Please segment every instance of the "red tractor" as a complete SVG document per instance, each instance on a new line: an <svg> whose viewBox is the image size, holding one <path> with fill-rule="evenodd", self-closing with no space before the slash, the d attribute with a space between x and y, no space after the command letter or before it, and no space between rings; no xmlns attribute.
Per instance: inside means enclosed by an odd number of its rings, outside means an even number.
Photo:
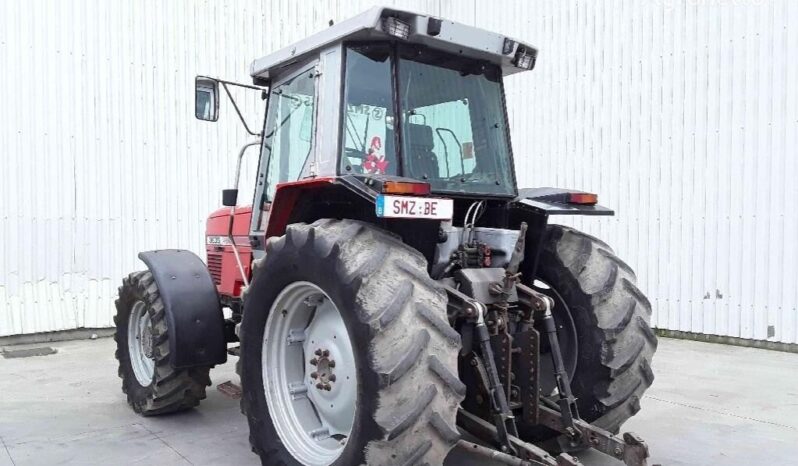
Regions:
<svg viewBox="0 0 798 466"><path fill-rule="evenodd" d="M264 464L316 466L341 465L441 465L454 445L499 464L579 464L571 453L591 447L631 465L646 465L647 445L632 433L617 437L620 426L640 409L640 398L654 380L650 364L658 341L649 326L651 305L635 284L635 274L602 240L549 221L556 215L613 215L590 193L555 188L517 189L502 78L534 67L537 49L503 35L428 16L386 8L375 8L256 61L250 66L254 84L267 102L262 130L249 132L258 138L239 152L235 188L223 191L223 209L210 215L207 225L207 264L188 250L161 250L140 253L147 270L129 274L120 289L116 316L119 371L130 406L144 416L197 407L210 383L209 370L237 355L243 408L249 420L251 445ZM229 97L231 82L201 77L196 81L196 117L216 121L221 87ZM241 161L249 147L259 147L259 165L251 207L237 207Z"/></svg>

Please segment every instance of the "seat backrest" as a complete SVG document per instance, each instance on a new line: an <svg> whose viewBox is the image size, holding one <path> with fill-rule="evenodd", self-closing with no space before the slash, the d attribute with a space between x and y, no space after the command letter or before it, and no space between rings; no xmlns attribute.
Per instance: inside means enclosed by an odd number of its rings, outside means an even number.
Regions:
<svg viewBox="0 0 798 466"><path fill-rule="evenodd" d="M438 163L437 158L433 151L434 145L434 139L432 127L425 125L408 123L405 127L404 137L406 138L406 145L408 152L410 177L421 179L435 178L439 178Z"/></svg>

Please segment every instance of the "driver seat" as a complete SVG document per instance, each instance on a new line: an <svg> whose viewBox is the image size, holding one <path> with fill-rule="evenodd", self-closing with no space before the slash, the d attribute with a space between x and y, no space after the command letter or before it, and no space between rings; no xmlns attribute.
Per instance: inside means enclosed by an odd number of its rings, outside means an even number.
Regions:
<svg viewBox="0 0 798 466"><path fill-rule="evenodd" d="M408 123L405 128L404 136L406 140L405 146L408 150L408 176L412 178L421 179L439 178L439 167L437 157L433 151L434 145L433 129L428 125Z"/></svg>

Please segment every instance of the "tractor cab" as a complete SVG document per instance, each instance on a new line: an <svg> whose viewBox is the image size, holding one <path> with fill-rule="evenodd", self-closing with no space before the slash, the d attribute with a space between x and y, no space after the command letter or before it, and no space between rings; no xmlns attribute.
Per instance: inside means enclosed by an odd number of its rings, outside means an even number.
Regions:
<svg viewBox="0 0 798 466"><path fill-rule="evenodd" d="M250 71L255 85L268 88L267 107L261 145L257 189L254 194L250 233L254 236L282 232L282 224L268 219L280 186L290 189L292 184L334 178L336 183L354 183L368 188L392 179L428 186L408 188L410 194L424 192L434 196L512 198L517 195L502 77L534 68L536 49L506 36L441 19L387 8L375 8L292 45L252 62ZM204 77L197 85L198 115L201 119L216 119L216 112L201 112L220 100Z"/></svg>
<svg viewBox="0 0 798 466"><path fill-rule="evenodd" d="M254 62L250 68L255 83L270 85L269 104L263 135L262 159L276 161L265 172L267 200L279 183L326 176L352 176L363 179L375 175L410 178L430 184L432 193L473 194L512 197L516 190L501 76L533 68L536 50L507 37L444 20L391 9L376 8Z"/></svg>

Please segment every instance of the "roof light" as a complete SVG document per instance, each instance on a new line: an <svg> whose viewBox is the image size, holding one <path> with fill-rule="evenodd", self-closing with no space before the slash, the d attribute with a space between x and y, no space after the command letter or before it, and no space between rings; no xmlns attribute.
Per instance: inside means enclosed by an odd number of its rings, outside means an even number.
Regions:
<svg viewBox="0 0 798 466"><path fill-rule="evenodd" d="M512 40L508 38L505 38L503 44L502 53L505 55L509 55L513 50L516 44L515 41Z"/></svg>
<svg viewBox="0 0 798 466"><path fill-rule="evenodd" d="M592 193L576 192L568 193L568 203L574 204L587 205L593 205L597 204L598 200L597 194Z"/></svg>
<svg viewBox="0 0 798 466"><path fill-rule="evenodd" d="M395 37L405 40L409 38L410 31L410 27L409 23L402 21L395 17L390 16L383 19L382 27L384 32Z"/></svg>
<svg viewBox="0 0 798 466"><path fill-rule="evenodd" d="M517 67L525 69L530 70L534 67L536 59L536 51L533 49L528 49L523 46L519 46L517 50L516 54L513 60L513 64Z"/></svg>
<svg viewBox="0 0 798 466"><path fill-rule="evenodd" d="M382 192L386 194L405 194L426 195L430 195L430 184L422 182L385 181L382 185Z"/></svg>

